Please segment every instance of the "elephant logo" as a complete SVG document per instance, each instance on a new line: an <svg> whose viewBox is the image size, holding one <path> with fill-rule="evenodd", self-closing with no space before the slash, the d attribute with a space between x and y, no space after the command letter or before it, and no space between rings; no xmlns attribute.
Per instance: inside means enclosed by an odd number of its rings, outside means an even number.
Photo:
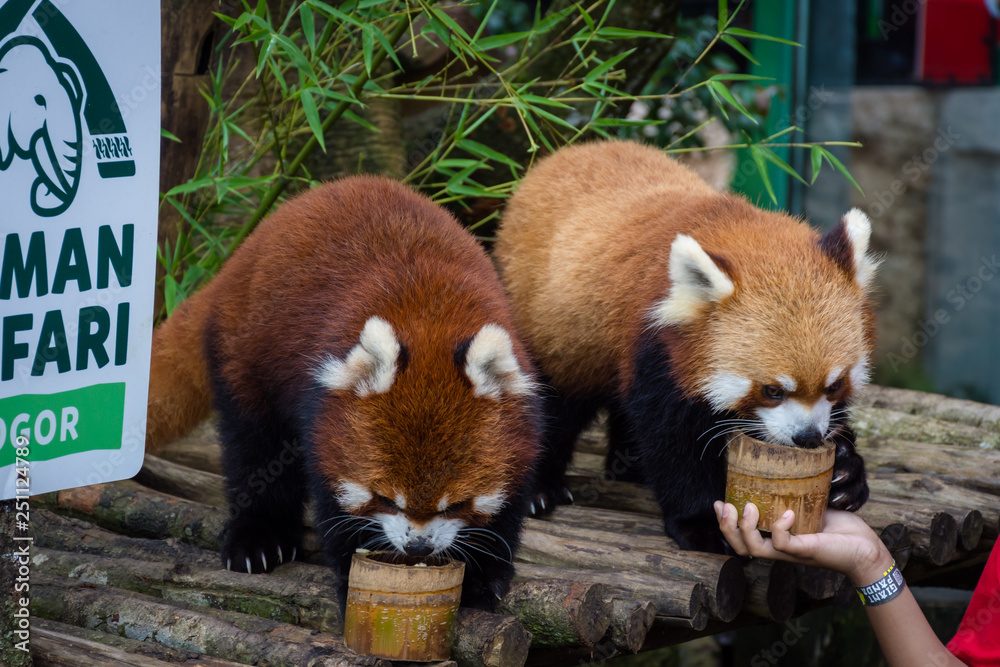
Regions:
<svg viewBox="0 0 1000 667"><path fill-rule="evenodd" d="M86 94L77 70L69 62L53 58L43 42L32 36L18 36L10 39L0 46L0 172L9 168L15 158L30 160L37 176L32 185L30 199L32 209L38 216L49 217L59 215L70 206L78 190L81 169L83 140L81 116Z"/></svg>

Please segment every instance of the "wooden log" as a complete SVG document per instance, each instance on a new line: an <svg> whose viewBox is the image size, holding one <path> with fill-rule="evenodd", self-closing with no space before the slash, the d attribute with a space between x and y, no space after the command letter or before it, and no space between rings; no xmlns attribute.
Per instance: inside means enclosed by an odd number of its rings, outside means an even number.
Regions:
<svg viewBox="0 0 1000 667"><path fill-rule="evenodd" d="M950 514L944 511L924 508L914 508L911 504L882 500L870 500L856 513L877 530L894 523L901 522L908 527L913 548L912 554L915 558L928 560L936 565L943 565L952 559L956 551L958 535L957 524Z"/></svg>
<svg viewBox="0 0 1000 667"><path fill-rule="evenodd" d="M513 582L508 592L499 602L497 612L515 615L532 635L532 646L560 647L576 645L593 646L605 635L611 620L611 608L608 602L609 590L605 585L594 583L587 584L556 579L538 579Z"/></svg>
<svg viewBox="0 0 1000 667"><path fill-rule="evenodd" d="M910 390L871 385L857 397L857 405L885 409L983 428L995 433L1000 432L1000 407L941 395Z"/></svg>
<svg viewBox="0 0 1000 667"><path fill-rule="evenodd" d="M385 661L352 653L334 636L254 616L191 606L179 603L165 605L162 599L39 573L32 577L32 610L36 615L74 625L90 627L105 632L156 641L165 645L250 664L265 662L270 665L363 666L383 666Z"/></svg>
<svg viewBox="0 0 1000 667"><path fill-rule="evenodd" d="M619 651L633 653L637 653L641 650L648 632L652 626L656 616L656 608L650 601L618 596L613 596L608 601L611 606L611 621L605 639L613 644Z"/></svg>
<svg viewBox="0 0 1000 667"><path fill-rule="evenodd" d="M912 544L909 529L905 526L901 524L891 524L876 530L881 540L886 546L896 561L897 565L901 570L906 567L912 552Z"/></svg>
<svg viewBox="0 0 1000 667"><path fill-rule="evenodd" d="M613 509L654 516L661 516L660 508L647 488L633 483L617 481L609 477L569 469L566 476L567 486L573 495L576 503L583 506Z"/></svg>
<svg viewBox="0 0 1000 667"><path fill-rule="evenodd" d="M754 558L744 564L744 572L747 583L747 589L743 610L750 613L782 623L792 617L795 607L798 576L795 568L791 563L760 558Z"/></svg>
<svg viewBox="0 0 1000 667"><path fill-rule="evenodd" d="M970 448L1000 450L1000 431L950 421L946 421L925 415L915 415L882 408L856 406L851 409L851 425L859 437L885 437L926 443L962 446Z"/></svg>
<svg viewBox="0 0 1000 667"><path fill-rule="evenodd" d="M133 536L163 539L173 537L188 544L218 551L220 547L220 538L225 522L225 513L216 508L171 496L148 489L135 482L128 480L82 487L46 494L35 499L37 506L91 521L106 528Z"/></svg>
<svg viewBox="0 0 1000 667"><path fill-rule="evenodd" d="M653 537L661 537L665 535L662 520L659 516L655 516L577 505L560 505L555 508L551 514L541 519L564 525L587 529L594 529L628 535L639 535Z"/></svg>
<svg viewBox="0 0 1000 667"><path fill-rule="evenodd" d="M822 568L797 564L794 567L797 575L798 589L808 598L814 600L828 600L834 596L845 578L843 574Z"/></svg>
<svg viewBox="0 0 1000 667"><path fill-rule="evenodd" d="M221 459L221 447L217 429L216 419L214 416L201 424L186 436L167 444L157 453L161 458L183 466L218 475L223 475Z"/></svg>
<svg viewBox="0 0 1000 667"><path fill-rule="evenodd" d="M342 632L343 624L334 589L279 576L263 575L248 575L220 569L216 561L212 570L193 569L188 566L118 557L112 558L38 548L33 555L35 571L91 583L106 585L174 601L251 614L324 632L337 633Z"/></svg>
<svg viewBox="0 0 1000 667"><path fill-rule="evenodd" d="M146 453L142 469L133 479L146 487L170 495L208 505L223 510L228 508L223 477L217 474L205 472L175 463Z"/></svg>
<svg viewBox="0 0 1000 667"><path fill-rule="evenodd" d="M702 630L708 622L709 608L708 591L703 584L691 580L657 576L627 571L607 571L539 565L518 562L516 566L515 580L555 579L585 583L601 583L625 597L649 601L655 606L657 618L672 619L676 625Z"/></svg>
<svg viewBox="0 0 1000 667"><path fill-rule="evenodd" d="M521 547L516 557L521 561L544 565L611 570L627 570L655 575L679 577L703 583L708 590L710 608L714 616L724 621L732 621L741 609L745 592L745 577L738 559L716 554L675 550L667 548L652 549L629 545L623 536L618 536L618 545L597 541L601 537L592 531L582 531L582 536L560 536L529 528L523 534ZM569 530L566 526L561 532Z"/></svg>
<svg viewBox="0 0 1000 667"><path fill-rule="evenodd" d="M143 642L33 617L32 622L32 650L35 666L41 667L238 667L239 663L163 646L150 642Z"/></svg>
<svg viewBox="0 0 1000 667"><path fill-rule="evenodd" d="M906 500L918 503L932 503L954 508L970 508L979 510L983 520L983 536L989 539L996 538L1000 533L1000 498L991 494L964 488L929 475L914 473L876 473L869 475L869 485L873 494Z"/></svg>
<svg viewBox="0 0 1000 667"><path fill-rule="evenodd" d="M969 489L977 490L1000 497L1000 451L995 451L956 446L936 445L892 438L874 437L858 439L858 450L865 459L868 469L883 472L919 473L931 474L945 482Z"/></svg>
<svg viewBox="0 0 1000 667"><path fill-rule="evenodd" d="M530 634L515 616L495 614L480 610L461 607L456 619L455 636L452 648L452 657L460 667L521 667L526 662L533 635Z"/></svg>

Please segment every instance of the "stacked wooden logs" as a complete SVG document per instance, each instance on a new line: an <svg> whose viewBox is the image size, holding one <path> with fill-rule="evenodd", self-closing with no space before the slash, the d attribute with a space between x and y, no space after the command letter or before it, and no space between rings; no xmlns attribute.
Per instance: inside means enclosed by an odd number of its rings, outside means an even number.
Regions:
<svg viewBox="0 0 1000 667"><path fill-rule="evenodd" d="M289 562L270 575L235 574L220 568L217 551L226 513L217 440L210 424L147 461L137 480L63 491L34 499L33 611L41 630L35 646L55 664L74 664L74 652L101 655L106 664L154 665L200 656L198 664L374 665L385 662L354 655L343 646L332 571L310 562ZM495 614L462 609L457 627L452 658L460 665L521 665L530 649L538 656L607 657L668 644L738 624L785 619L818 605L851 602L855 597L848 581L837 573L779 562L679 551L663 534L659 511L647 490L604 472L604 439L596 429L582 438L568 479L578 505L560 507L543 520L527 519L513 586ZM873 500L859 513L880 535L908 575L930 576L944 564L981 563L1000 532L1000 408L894 390L875 389L858 409L859 445L868 462ZM308 534L306 561L317 557L315 535ZM929 423L923 442L917 425ZM121 658L140 654L145 662Z"/></svg>

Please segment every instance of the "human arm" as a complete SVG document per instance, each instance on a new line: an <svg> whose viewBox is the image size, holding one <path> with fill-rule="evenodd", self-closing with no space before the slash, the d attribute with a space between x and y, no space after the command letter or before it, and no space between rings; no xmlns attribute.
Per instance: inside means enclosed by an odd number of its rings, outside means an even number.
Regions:
<svg viewBox="0 0 1000 667"><path fill-rule="evenodd" d="M794 513L790 510L772 524L772 536L765 539L757 529L759 511L751 502L746 506L743 517L739 518L734 505L715 502L715 509L720 528L734 550L740 554L807 564L834 570L845 574L855 586L866 586L880 579L893 562L892 556L875 533L856 514L831 509L827 510L822 532L813 534L791 535L789 531L794 521ZM881 605L864 607L887 661L891 667L961 667L965 664L953 656L937 638L916 602L909 588L905 587L897 597Z"/></svg>

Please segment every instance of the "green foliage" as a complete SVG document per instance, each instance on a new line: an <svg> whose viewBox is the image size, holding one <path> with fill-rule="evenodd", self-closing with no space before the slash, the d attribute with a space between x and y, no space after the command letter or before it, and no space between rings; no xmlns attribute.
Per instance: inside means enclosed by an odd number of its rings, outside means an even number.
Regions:
<svg viewBox="0 0 1000 667"><path fill-rule="evenodd" d="M442 203L507 196L541 147L550 151L586 136L617 136L665 121L625 118L625 112L635 101L697 99L704 109L711 107L734 129L758 122L739 86L759 79L734 72L731 64L709 55L719 40L744 54L743 39L773 39L731 26L743 3L731 12L724 0L711 40L695 55L688 42L691 64L683 73L664 69L659 78L676 80L667 96L649 92L636 96L625 93L623 63L633 50L598 48L634 38L672 39L666 35L612 26L614 0L559 5L547 14L500 19L510 0L480 4L481 25L472 35L431 0L352 0L335 5L318 0L293 0L281 16L272 15L265 0L242 0L242 14L218 16L230 29L229 45L250 45L254 58L252 74L234 82L237 63L229 57L211 73L209 86L202 92L210 110L210 120L195 177L163 194L162 205L175 207L183 221L177 243L160 248L159 257L167 272L163 286L167 314L217 271L223 261L282 197L315 184L306 162L316 149L326 152L328 132L335 124L350 124L358 132L380 131L362 116L367 104L379 99L445 103L450 110L442 138L403 179ZM528 162L485 144L473 133L503 109L526 141ZM451 63L439 73L409 84L398 81L403 59L422 44L447 47ZM771 137L728 147L752 145L753 155L792 171L768 147L792 128ZM544 80L525 76L538 61L564 53L562 72ZM701 150L693 130L671 140L670 151ZM813 161L814 174L823 159L846 174L846 170L822 148L819 162ZM509 32L495 30L506 19ZM482 183L485 171L497 177Z"/></svg>

